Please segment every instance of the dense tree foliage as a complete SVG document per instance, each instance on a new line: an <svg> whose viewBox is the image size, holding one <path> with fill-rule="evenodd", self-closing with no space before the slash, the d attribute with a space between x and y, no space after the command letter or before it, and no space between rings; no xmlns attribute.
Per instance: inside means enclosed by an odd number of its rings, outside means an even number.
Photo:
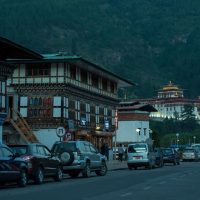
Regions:
<svg viewBox="0 0 200 200"><path fill-rule="evenodd" d="M181 138L180 143L181 144L191 144L193 141L193 136L196 136L197 139L200 143L200 126L195 118L194 113L193 115L194 108L190 105L185 105L181 115L182 120L178 119L180 118L175 118L165 119L162 121L150 121L150 126L152 130L156 130L157 132L157 136L153 139L157 142L163 146L168 146L171 144L175 144L177 143L177 139L176 135L178 132Z"/></svg>
<svg viewBox="0 0 200 200"><path fill-rule="evenodd" d="M200 29L199 25L200 19L200 0L194 0L191 1L187 0L128 0L124 1L120 0L75 0L71 1L63 0L13 0L0 0L0 23L1 21L0 35L23 45L40 53L47 53L61 51L65 51L69 54L78 54L102 66L123 77L139 84L135 89L128 93L132 97L151 97L160 86L171 80L180 85L188 91L188 96L195 97L199 94L199 88L200 70L199 66L200 60Z"/></svg>

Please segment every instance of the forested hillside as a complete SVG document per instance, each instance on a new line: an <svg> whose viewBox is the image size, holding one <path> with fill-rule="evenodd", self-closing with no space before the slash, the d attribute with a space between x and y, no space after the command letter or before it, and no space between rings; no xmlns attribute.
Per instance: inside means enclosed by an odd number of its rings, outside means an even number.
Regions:
<svg viewBox="0 0 200 200"><path fill-rule="evenodd" d="M156 95L155 90L170 80L179 85L186 90L186 97L195 97L200 95L199 87L200 75L200 0L91 0L0 0L0 35L40 53L45 53L61 51L65 51L69 54L75 54L80 55L106 68L113 72L138 84L138 85L133 91L132 96L141 97L150 97Z"/></svg>

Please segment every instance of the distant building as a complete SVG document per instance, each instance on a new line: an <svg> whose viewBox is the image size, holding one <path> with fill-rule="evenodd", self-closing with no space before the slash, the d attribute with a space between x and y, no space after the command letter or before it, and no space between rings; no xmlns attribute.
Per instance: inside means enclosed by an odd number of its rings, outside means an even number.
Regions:
<svg viewBox="0 0 200 200"><path fill-rule="evenodd" d="M131 102L120 102L120 104L117 108L118 112L118 127L116 136L116 140L117 146L120 142L121 143L125 145L132 142L142 142L149 141L151 131L149 127L149 116L150 112L155 112L156 110L154 107L148 104L141 104L141 103L137 101L133 101Z"/></svg>
<svg viewBox="0 0 200 200"><path fill-rule="evenodd" d="M200 99L188 99L184 97L184 89L182 89L176 85L174 85L171 81L166 85L165 85L158 90L157 97L152 98L148 99L137 99L141 102L146 104L147 103L152 105L157 111L150 114L150 117L156 120L162 120L166 118L173 118L178 117L181 121L181 115L184 110L184 106L187 105L192 105L194 109L194 114L197 120L200 120L199 110L200 106Z"/></svg>

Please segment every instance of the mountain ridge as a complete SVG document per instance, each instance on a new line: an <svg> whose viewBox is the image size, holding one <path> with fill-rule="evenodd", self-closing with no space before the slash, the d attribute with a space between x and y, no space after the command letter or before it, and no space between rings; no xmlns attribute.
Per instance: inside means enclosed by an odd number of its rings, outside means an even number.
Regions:
<svg viewBox="0 0 200 200"><path fill-rule="evenodd" d="M200 70L199 66L200 56L200 3L196 0L191 1L187 0L170 0L166 1L160 0L128 0L124 1L118 0L75 0L71 1L67 0L36 0L32 1L24 0L20 0L10 1L0 0L1 5L0 10L0 23L1 21L0 35L9 39L39 53L52 53L60 51L64 51L71 55L76 54L81 56L108 69L112 72L121 76L138 84L138 86L128 92L129 97L151 97L156 95L155 91L170 80L181 87L187 89L186 94L187 97L194 98L199 95L199 90L198 85L200 78Z"/></svg>

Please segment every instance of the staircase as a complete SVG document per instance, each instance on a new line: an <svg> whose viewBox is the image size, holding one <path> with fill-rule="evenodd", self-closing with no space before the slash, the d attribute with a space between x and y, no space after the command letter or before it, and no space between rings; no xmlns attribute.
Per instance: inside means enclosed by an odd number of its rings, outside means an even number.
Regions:
<svg viewBox="0 0 200 200"><path fill-rule="evenodd" d="M20 135L22 138L26 143L30 143L39 142L39 141L29 126L27 122L23 117L20 112L19 112L15 110L13 110L13 113L15 113L15 120L11 117L10 117L6 120L12 124L12 125Z"/></svg>

